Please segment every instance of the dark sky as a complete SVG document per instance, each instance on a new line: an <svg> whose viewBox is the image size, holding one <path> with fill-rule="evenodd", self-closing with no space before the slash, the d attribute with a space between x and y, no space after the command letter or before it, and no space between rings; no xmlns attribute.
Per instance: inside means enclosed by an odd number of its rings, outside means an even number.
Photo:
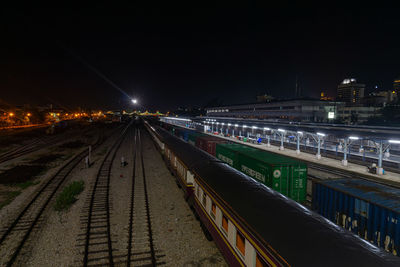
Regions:
<svg viewBox="0 0 400 267"><path fill-rule="evenodd" d="M256 94L266 92L278 97L293 97L297 74L304 95L317 97L322 89L334 96L337 85L344 79L351 76L366 84L370 88L377 84L383 89L391 90L393 79L400 76L400 22L399 9L390 6L384 7L371 6L319 7L305 4L273 6L252 4L234 5L225 3L220 6L195 5L189 1L193 5L159 6L155 2L150 6L114 6L102 4L86 6L45 7L33 6L5 7L1 9L0 78L0 99L10 104L39 103L58 103L71 107L115 108L128 106L128 98L99 77L76 57L80 57L104 74L130 95L138 97L144 107L164 110L183 105L204 105L215 98L220 98L225 104L255 101Z"/></svg>

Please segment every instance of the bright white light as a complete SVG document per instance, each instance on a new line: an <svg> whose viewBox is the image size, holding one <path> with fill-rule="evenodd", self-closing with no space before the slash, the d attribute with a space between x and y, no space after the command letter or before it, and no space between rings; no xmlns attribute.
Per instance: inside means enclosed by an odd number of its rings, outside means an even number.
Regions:
<svg viewBox="0 0 400 267"><path fill-rule="evenodd" d="M243 125L243 128L246 128L247 126L248 125Z"/></svg>
<svg viewBox="0 0 400 267"><path fill-rule="evenodd" d="M137 99L131 99L131 100L133 104L137 104Z"/></svg>
<svg viewBox="0 0 400 267"><path fill-rule="evenodd" d="M278 131L283 132L287 131L283 129L278 129Z"/></svg>
<svg viewBox="0 0 400 267"><path fill-rule="evenodd" d="M400 144L400 140L389 140L389 143L398 144Z"/></svg>
<svg viewBox="0 0 400 267"><path fill-rule="evenodd" d="M172 117L166 117L166 119L174 120L187 121L192 121L189 119L180 118Z"/></svg>
<svg viewBox="0 0 400 267"><path fill-rule="evenodd" d="M297 131L298 134L302 135L304 133L301 131Z"/></svg>
<svg viewBox="0 0 400 267"><path fill-rule="evenodd" d="M328 112L328 119L334 119L335 115L335 113L333 112Z"/></svg>
<svg viewBox="0 0 400 267"><path fill-rule="evenodd" d="M317 132L317 135L321 136L325 136L325 134L323 133Z"/></svg>
<svg viewBox="0 0 400 267"><path fill-rule="evenodd" d="M229 123L226 125L231 126L231 124Z"/></svg>
<svg viewBox="0 0 400 267"><path fill-rule="evenodd" d="M257 129L259 127L255 126L252 126L253 129Z"/></svg>
<svg viewBox="0 0 400 267"><path fill-rule="evenodd" d="M360 138L355 136L350 136L349 139L353 140L357 140Z"/></svg>
<svg viewBox="0 0 400 267"><path fill-rule="evenodd" d="M267 131L271 129L267 127L264 127L264 131L265 130Z"/></svg>
<svg viewBox="0 0 400 267"><path fill-rule="evenodd" d="M224 123L221 123L221 125L224 125Z"/></svg>
<svg viewBox="0 0 400 267"><path fill-rule="evenodd" d="M239 127L239 125L237 124L233 125L236 127Z"/></svg>
<svg viewBox="0 0 400 267"><path fill-rule="evenodd" d="M219 123L220 122L216 122L217 126Z"/></svg>

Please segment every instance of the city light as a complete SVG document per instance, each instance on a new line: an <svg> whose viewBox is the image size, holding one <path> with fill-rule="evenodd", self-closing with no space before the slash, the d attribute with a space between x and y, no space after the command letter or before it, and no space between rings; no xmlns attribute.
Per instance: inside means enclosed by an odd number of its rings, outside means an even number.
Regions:
<svg viewBox="0 0 400 267"><path fill-rule="evenodd" d="M317 135L322 136L322 137L326 135L323 133L317 132Z"/></svg>
<svg viewBox="0 0 400 267"><path fill-rule="evenodd" d="M389 143L398 144L400 144L400 140L389 140Z"/></svg>
<svg viewBox="0 0 400 267"><path fill-rule="evenodd" d="M354 140L359 140L359 137L354 136L350 136L349 139Z"/></svg>
<svg viewBox="0 0 400 267"><path fill-rule="evenodd" d="M14 113L10 112L9 115L11 117L15 116L14 115Z"/></svg>
<svg viewBox="0 0 400 267"><path fill-rule="evenodd" d="M131 99L131 100L133 104L137 104L137 99Z"/></svg>
<svg viewBox="0 0 400 267"><path fill-rule="evenodd" d="M27 116L30 117L31 115L31 113L27 113Z"/></svg>

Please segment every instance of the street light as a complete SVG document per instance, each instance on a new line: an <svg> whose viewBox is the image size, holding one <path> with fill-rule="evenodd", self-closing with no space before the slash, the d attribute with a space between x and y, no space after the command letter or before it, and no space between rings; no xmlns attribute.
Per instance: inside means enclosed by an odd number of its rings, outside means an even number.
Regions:
<svg viewBox="0 0 400 267"><path fill-rule="evenodd" d="M137 104L137 99L131 99L131 101L133 104Z"/></svg>

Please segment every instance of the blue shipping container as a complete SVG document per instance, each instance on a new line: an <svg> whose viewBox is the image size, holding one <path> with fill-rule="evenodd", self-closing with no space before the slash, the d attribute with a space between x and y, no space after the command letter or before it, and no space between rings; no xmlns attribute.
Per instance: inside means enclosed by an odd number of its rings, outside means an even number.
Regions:
<svg viewBox="0 0 400 267"><path fill-rule="evenodd" d="M399 255L400 243L400 189L396 189L391 187L363 180L355 179L339 179L335 180L327 180L314 183L313 187L312 208L316 211L336 224L354 233L393 254Z"/></svg>

